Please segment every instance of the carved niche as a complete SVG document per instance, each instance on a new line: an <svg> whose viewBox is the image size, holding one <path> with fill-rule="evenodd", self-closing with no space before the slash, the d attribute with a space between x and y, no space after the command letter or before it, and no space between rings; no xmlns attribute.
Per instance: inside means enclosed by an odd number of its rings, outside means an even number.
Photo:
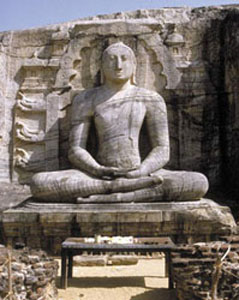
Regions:
<svg viewBox="0 0 239 300"><path fill-rule="evenodd" d="M75 94L85 89L100 85L101 76L100 71L101 56L105 47L120 40L133 49L137 58L137 70L136 79L138 86L157 91L165 97L165 91L175 89L181 80L181 73L178 61L182 62L184 58L183 54L171 52L160 34L151 29L157 27L160 33L161 25L157 24L147 24L135 25L133 21L119 22L112 20L112 22L97 24L82 24L68 29L60 30L52 34L52 40L43 48L36 50L32 58L24 61L22 68L22 80L17 94L14 127L14 175L22 182L26 182L34 172L49 170L54 170L61 168L69 167L67 159L69 130L70 130L70 111L72 99ZM117 34L112 33L113 28L118 30ZM117 25L121 26L119 31ZM169 115L171 114L169 106Z"/></svg>
<svg viewBox="0 0 239 300"><path fill-rule="evenodd" d="M62 98L62 112L60 138L60 160L65 168L64 162L67 155L67 139L69 134L70 112L68 114L72 99L75 94L85 89L100 85L101 76L100 72L101 66L100 66L102 51L110 44L121 41L133 49L137 59L137 69L136 80L138 86L157 91L164 96L167 103L167 91L176 89L181 80L182 74L181 69L187 65L186 61L188 59L183 51L175 55L170 50L161 36L157 33L152 32L141 33L137 31L137 35L129 35L125 24L125 32L121 32L120 36L116 36L106 33L109 26L109 33L111 24L104 24L95 28L96 32L89 35L83 35L81 31L82 27L76 27L71 33L72 38L69 43L67 52L61 57L60 64L60 68L57 74L55 86L59 89L63 89L71 92L65 92ZM101 32L101 27L104 27L105 35L101 36L97 35L97 30ZM169 105L168 108L170 117L174 113ZM176 147L175 143L172 143L172 148ZM171 131L175 133L174 127ZM181 47L182 43L176 46ZM173 154L177 151L173 149ZM91 30L89 25L89 31Z"/></svg>

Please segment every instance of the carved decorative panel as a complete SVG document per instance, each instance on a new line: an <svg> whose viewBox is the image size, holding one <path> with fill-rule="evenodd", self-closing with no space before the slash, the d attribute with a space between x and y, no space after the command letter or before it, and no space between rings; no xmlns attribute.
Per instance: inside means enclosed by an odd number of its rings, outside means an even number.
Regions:
<svg viewBox="0 0 239 300"><path fill-rule="evenodd" d="M21 70L23 75L23 80L18 92L15 107L14 130L14 143L13 158L14 172L13 177L17 179L22 183L27 183L30 179L33 173L49 170L55 170L59 169L58 156L59 131L58 126L58 116L59 98L52 93L49 94L55 82L55 78L58 68L58 64L54 61L46 64L38 59L26 60Z"/></svg>

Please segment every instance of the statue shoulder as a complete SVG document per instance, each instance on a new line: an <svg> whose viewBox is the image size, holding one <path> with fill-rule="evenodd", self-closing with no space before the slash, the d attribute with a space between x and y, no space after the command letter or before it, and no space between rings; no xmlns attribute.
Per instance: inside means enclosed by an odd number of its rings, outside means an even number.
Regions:
<svg viewBox="0 0 239 300"><path fill-rule="evenodd" d="M136 93L139 97L143 97L144 98L146 103L151 101L153 99L156 101L163 103L165 103L164 99L163 98L158 92L154 91L144 88L139 87L135 87L135 91Z"/></svg>
<svg viewBox="0 0 239 300"><path fill-rule="evenodd" d="M94 99L96 98L99 88L91 88L93 89L89 89L82 91L75 95L72 101L72 123L78 123L82 120L87 118L91 116L93 112L93 107Z"/></svg>
<svg viewBox="0 0 239 300"><path fill-rule="evenodd" d="M99 92L99 91L101 87L95 87L97 88L92 88L81 91L74 96L73 99L73 104L81 105L85 103L91 103L95 98Z"/></svg>
<svg viewBox="0 0 239 300"><path fill-rule="evenodd" d="M162 96L158 93L154 91L143 88L137 88L137 93L138 97L137 98L144 102L146 109L148 115L157 115L161 114L165 115L167 111L166 105L164 100Z"/></svg>

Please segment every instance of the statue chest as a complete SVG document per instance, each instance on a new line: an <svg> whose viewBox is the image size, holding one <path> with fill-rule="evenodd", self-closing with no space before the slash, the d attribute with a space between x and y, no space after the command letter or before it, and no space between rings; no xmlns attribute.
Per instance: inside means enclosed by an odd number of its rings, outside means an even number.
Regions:
<svg viewBox="0 0 239 300"><path fill-rule="evenodd" d="M112 101L106 102L97 106L94 113L94 119L97 131L99 136L110 137L113 135L125 135L127 136L132 134L132 130L137 136L139 132L143 122L145 116L146 110L145 106L143 102L135 101L129 98L129 99L116 100Z"/></svg>

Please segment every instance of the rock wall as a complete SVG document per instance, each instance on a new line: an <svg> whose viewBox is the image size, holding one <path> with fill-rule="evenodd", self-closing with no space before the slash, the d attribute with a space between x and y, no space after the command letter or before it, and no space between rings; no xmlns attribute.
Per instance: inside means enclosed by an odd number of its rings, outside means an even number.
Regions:
<svg viewBox="0 0 239 300"><path fill-rule="evenodd" d="M173 275L176 286L177 296L179 300L199 300L212 299L212 286L214 286L216 275L215 262L216 264L217 257L223 257L230 245L231 249L222 264L221 269L218 274L217 291L218 299L229 300L238 299L239 295L239 263L239 253L238 236L234 236L234 238L229 237L223 242L200 243L192 245L187 245L179 247L177 249L173 254Z"/></svg>
<svg viewBox="0 0 239 300"><path fill-rule="evenodd" d="M57 274L58 265L56 261L47 257L43 251L40 251L24 249L25 250L15 250L10 252L11 264L12 294L13 299L26 299L30 300L45 299L58 299L57 294L57 290L55 285L55 281ZM8 257L8 252L6 248L0 248L0 299L6 299L9 292L9 282Z"/></svg>
<svg viewBox="0 0 239 300"><path fill-rule="evenodd" d="M222 117L223 115L223 110L226 112L224 121L221 122L221 128L224 147L223 157L223 173L225 174L224 179L229 177L228 186L234 190L236 195L239 189L238 181L239 159L238 145L239 143L239 86L238 80L239 76L239 37L239 30L238 28L239 12L235 11L227 17L222 25L222 31L225 38L224 43L222 46L222 63L224 70L224 84L225 96L220 99L223 105L221 105L222 111Z"/></svg>
<svg viewBox="0 0 239 300"><path fill-rule="evenodd" d="M45 170L65 169L70 166L67 157L70 111L72 98L77 92L100 84L100 61L103 50L110 44L117 41L122 41L133 49L136 54L138 66L136 75L138 85L159 92L166 100L169 118L171 147L171 158L168 168L200 171L207 175L212 189L220 186L234 188L239 174L238 133L238 44L238 5L233 6L200 8L168 8L157 10L145 10L101 16L35 29L0 33L0 181L5 181L26 184L33 173Z"/></svg>

